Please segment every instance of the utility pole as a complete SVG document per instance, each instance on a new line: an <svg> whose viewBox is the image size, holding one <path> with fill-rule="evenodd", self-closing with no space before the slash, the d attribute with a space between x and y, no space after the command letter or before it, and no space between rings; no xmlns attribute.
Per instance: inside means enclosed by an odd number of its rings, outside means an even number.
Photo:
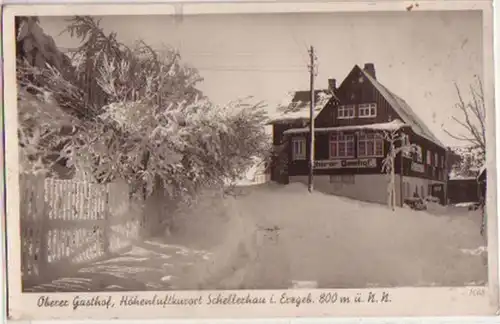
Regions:
<svg viewBox="0 0 500 324"><path fill-rule="evenodd" d="M315 147L314 121L315 97L314 82L316 71L316 57L314 52L314 48L312 45L309 50L310 62L309 70L310 74L310 101L309 134L310 134L309 165L308 189L311 194L313 190L313 178Z"/></svg>

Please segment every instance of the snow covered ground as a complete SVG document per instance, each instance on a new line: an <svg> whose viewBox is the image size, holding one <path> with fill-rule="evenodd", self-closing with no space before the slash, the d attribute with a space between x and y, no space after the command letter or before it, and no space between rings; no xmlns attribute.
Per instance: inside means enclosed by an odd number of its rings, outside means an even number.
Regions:
<svg viewBox="0 0 500 324"><path fill-rule="evenodd" d="M272 289L295 288L355 288L409 286L447 286L484 285L487 279L486 250L480 231L480 217L477 211L470 211L465 207L431 205L427 211L416 211L399 207L394 213L385 206L315 192L310 195L303 184L280 185L268 183L237 188L235 195L223 197L216 193L205 193L196 205L181 209L175 220L175 227L163 237L145 241L124 255L88 266L71 278L66 278L35 288L31 291L170 290L201 289Z"/></svg>
<svg viewBox="0 0 500 324"><path fill-rule="evenodd" d="M241 289L288 288L305 283L322 288L352 288L406 286L455 286L484 284L487 278L486 253L483 240L479 232L480 218L478 214L459 207L430 206L429 211L415 211L401 207L392 213L386 206L361 202L317 192L309 194L305 186L298 184L282 186L273 183L242 188L241 195L225 201L227 222L217 233L221 243L210 248L213 256L210 261L192 266L194 272L187 274L191 287L211 289ZM213 217L205 213L208 219Z"/></svg>

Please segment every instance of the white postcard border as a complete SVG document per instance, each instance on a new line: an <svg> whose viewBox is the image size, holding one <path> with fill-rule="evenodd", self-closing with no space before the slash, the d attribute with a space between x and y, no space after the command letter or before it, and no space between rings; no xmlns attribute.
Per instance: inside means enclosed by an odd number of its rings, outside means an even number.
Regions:
<svg viewBox="0 0 500 324"><path fill-rule="evenodd" d="M349 317L376 316L428 316L493 315L497 312L499 300L498 277L498 244L497 199L495 157L495 133L493 45L493 28L492 5L491 1L423 1L418 3L409 1L371 2L300 2L281 3L275 2L237 3L159 4L63 5L9 5L4 8L3 22L5 126L5 152L7 212L6 230L8 238L8 281L9 314L11 319L37 320L48 319L104 319L119 318L123 319L168 318L244 318L345 316ZM52 299L68 299L71 303L75 297L111 296L117 304L121 297L138 295L143 298L174 293L179 296L207 298L209 294L221 293L228 295L233 292L186 292L94 293L70 293L38 294L21 292L20 259L18 158L17 139L17 117L15 83L14 19L14 15L72 15L76 14L131 15L160 14L164 15L307 12L428 11L481 10L483 14L483 66L488 128L488 153L487 161L488 200L487 213L496 217L488 217L489 256L488 265L488 287L484 289L474 287L452 288L395 288L391 289L270 291L234 291L244 297L247 293L269 299L274 295L277 300L282 293L308 295L318 298L321 293L336 293L354 298L358 293L364 296L372 292L380 295L388 291L392 302L385 304L348 304L332 307L316 303L297 307L292 304L276 304L233 306L210 306L205 304L197 307L174 306L160 307L116 307L108 310L100 309L96 311L81 309L74 311L70 308L38 308L36 304L40 296L48 296Z"/></svg>

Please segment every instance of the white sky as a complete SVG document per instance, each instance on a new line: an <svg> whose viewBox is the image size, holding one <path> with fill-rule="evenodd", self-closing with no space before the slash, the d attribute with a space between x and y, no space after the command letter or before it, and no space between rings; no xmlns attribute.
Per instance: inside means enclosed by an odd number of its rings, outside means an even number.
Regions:
<svg viewBox="0 0 500 324"><path fill-rule="evenodd" d="M107 32L115 31L119 40L129 45L139 38L156 48L164 44L179 48L183 59L198 69L205 80L199 87L216 103L220 104L251 95L268 103L272 111L288 91L306 90L309 85L307 47L313 45L317 51L319 72L316 82L318 88L327 88L327 78L336 78L339 85L355 64L374 63L378 80L391 90L406 100L437 136L447 145L461 145L444 133L443 128L461 132L450 116L460 113L453 107L457 100L454 82L466 90L475 79L475 75L482 76L482 20L480 12L406 12L398 13L306 14L213 15L185 16L180 23L170 16L102 16L101 24ZM54 37L58 47L75 47L79 43L66 34L60 35L67 23L64 17L43 17L40 22L45 32Z"/></svg>

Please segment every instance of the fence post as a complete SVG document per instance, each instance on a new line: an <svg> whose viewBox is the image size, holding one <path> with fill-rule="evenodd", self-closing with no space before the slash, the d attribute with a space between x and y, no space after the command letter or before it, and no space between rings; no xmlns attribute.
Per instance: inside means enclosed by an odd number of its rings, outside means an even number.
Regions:
<svg viewBox="0 0 500 324"><path fill-rule="evenodd" d="M38 210L39 207L39 215L37 215L38 220L39 224L39 245L40 243L38 260L37 260L39 271L39 277L41 282L45 282L48 275L49 275L48 262L48 233L49 225L48 227L50 209L47 202L45 198L46 193L45 190L45 176L40 176L35 176L35 184L34 188L37 199L36 204Z"/></svg>
<svg viewBox="0 0 500 324"><path fill-rule="evenodd" d="M111 205L112 205L110 201L112 198L112 194L111 192L112 188L111 184L107 183L105 187L105 208L104 217L103 240L103 249L104 255L109 256L111 252L110 249L110 244L111 220Z"/></svg>

